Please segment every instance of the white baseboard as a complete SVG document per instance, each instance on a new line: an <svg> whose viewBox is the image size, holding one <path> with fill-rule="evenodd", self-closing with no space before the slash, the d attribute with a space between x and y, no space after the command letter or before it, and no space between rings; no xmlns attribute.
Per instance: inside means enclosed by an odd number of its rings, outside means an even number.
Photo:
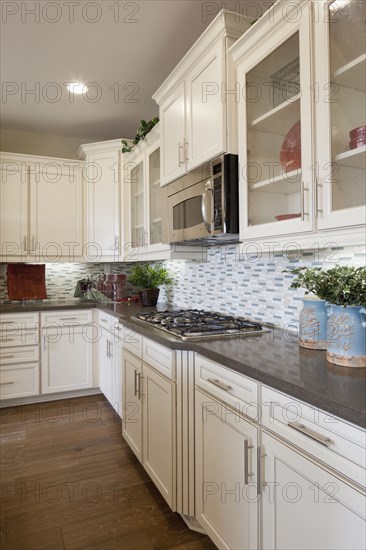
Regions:
<svg viewBox="0 0 366 550"><path fill-rule="evenodd" d="M197 520L197 519L191 516L180 514L182 518L186 524L189 528L189 529L206 535L207 534L203 529Z"/></svg>
<svg viewBox="0 0 366 550"><path fill-rule="evenodd" d="M102 393L99 388L91 388L84 390L78 390L67 392L62 392L50 394L45 394L37 396L26 397L13 399L4 399L0 401L0 408L17 406L43 402L60 400L65 399L69 399L79 397L101 394Z"/></svg>

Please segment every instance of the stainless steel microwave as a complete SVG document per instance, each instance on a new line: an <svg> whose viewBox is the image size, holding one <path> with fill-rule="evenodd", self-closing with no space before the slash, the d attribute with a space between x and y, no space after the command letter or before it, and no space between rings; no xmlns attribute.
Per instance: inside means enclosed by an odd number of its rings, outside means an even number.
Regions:
<svg viewBox="0 0 366 550"><path fill-rule="evenodd" d="M166 202L167 228L167 242L172 244L183 243L193 245L212 245L239 242L238 172L238 155L225 154L201 166L163 188Z"/></svg>

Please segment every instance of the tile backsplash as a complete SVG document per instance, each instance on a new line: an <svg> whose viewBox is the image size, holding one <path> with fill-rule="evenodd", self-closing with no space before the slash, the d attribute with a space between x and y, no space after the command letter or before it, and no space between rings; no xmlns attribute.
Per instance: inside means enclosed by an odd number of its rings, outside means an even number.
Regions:
<svg viewBox="0 0 366 550"><path fill-rule="evenodd" d="M364 265L366 256L364 247L341 248L331 252L306 251L294 257L287 257L281 253L272 255L266 254L259 256L242 255L240 245L209 248L206 262L177 260L165 261L166 266L171 270L174 280L174 286L161 289L159 304L165 303L170 307L192 308L213 310L229 314L244 316L257 320L274 323L282 326L296 324L302 304L301 298L305 292L301 289L297 290L289 289L291 275L282 272L285 268L299 266L318 266L327 269L337 264L346 265ZM111 273L124 273L128 274L133 264L123 263L107 264L59 263L46 265L46 284L48 299L63 300L72 298L77 280L87 277L93 278L109 268ZM7 301L6 264L0 264L0 301ZM127 287L127 292L134 293L135 289Z"/></svg>

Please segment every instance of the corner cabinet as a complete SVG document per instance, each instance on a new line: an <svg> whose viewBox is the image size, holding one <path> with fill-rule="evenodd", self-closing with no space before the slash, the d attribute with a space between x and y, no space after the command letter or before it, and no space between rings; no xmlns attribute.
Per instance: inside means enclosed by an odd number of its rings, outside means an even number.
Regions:
<svg viewBox="0 0 366 550"><path fill-rule="evenodd" d="M121 195L122 163L121 153L122 147L121 139L82 145L78 155L85 160L84 174L85 194L85 231L86 237L85 241L86 255L90 261L98 261L99 259L121 261L123 256L122 229L122 199Z"/></svg>
<svg viewBox="0 0 366 550"><path fill-rule="evenodd" d="M275 3L263 16L230 50L237 67L237 78L240 89L239 116L240 200L240 238L244 240L276 238L277 246L288 242L288 237L293 236L297 243L306 247L320 240L340 244L362 243L364 239L362 225L365 221L365 146L349 150L349 130L365 124L365 55L361 29L350 41L347 32L350 14L359 25L364 24L365 6L356 0L341 5L337 1L317 2L310 0L296 0L287 4L282 2ZM342 230L322 233L325 229Z"/></svg>
<svg viewBox="0 0 366 550"><path fill-rule="evenodd" d="M153 97L160 107L161 143L161 186L165 185L208 160L224 152L237 153L236 98L235 78L231 60L228 56L228 49L250 26L250 22L239 14L223 10L215 19L193 46L158 90Z"/></svg>
<svg viewBox="0 0 366 550"><path fill-rule="evenodd" d="M60 259L72 261L81 257L83 248L83 186L82 175L83 163L68 159L1 153L0 162L0 175L1 253L2 261L56 261Z"/></svg>
<svg viewBox="0 0 366 550"><path fill-rule="evenodd" d="M125 243L126 253L131 260L138 259L148 255L162 259L165 253L169 253L171 246L162 243L162 209L160 185L160 136L159 125L156 125L149 133L144 140L134 147L132 151L123 155L123 189L125 200L124 224L125 228Z"/></svg>
<svg viewBox="0 0 366 550"><path fill-rule="evenodd" d="M160 122L149 133L144 140L137 144L130 153L123 154L123 201L124 209L123 213L124 239L124 258L129 261L197 258L203 255L203 251L199 247L173 246L163 242L166 236L165 226L166 222L166 196L160 186L161 151L160 142Z"/></svg>

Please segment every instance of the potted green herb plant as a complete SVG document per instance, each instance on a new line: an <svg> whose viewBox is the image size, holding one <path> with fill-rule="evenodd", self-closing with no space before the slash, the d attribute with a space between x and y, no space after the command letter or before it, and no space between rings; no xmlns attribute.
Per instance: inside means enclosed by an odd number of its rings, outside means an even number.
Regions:
<svg viewBox="0 0 366 550"><path fill-rule="evenodd" d="M327 359L332 363L343 366L366 367L366 340L365 336L366 320L366 267L336 266L326 271L319 268L296 268L284 271L298 276L291 283L290 288L306 288L305 295L311 294L319 298L319 302L313 301L311 306L304 298L304 310L314 307L310 315L300 314L300 345L302 345L301 338L307 339L311 331L308 318L312 317L313 326L318 327L318 341L324 340L324 312L319 315L315 308L319 310L327 304L328 308L328 317L326 339ZM316 338L309 338L316 343ZM319 306L313 306L318 302Z"/></svg>
<svg viewBox="0 0 366 550"><path fill-rule="evenodd" d="M128 279L130 283L137 287L141 301L143 306L156 306L160 290L159 286L172 284L173 280L170 275L168 269L159 264L154 265L144 264L138 264L132 268L132 272Z"/></svg>

